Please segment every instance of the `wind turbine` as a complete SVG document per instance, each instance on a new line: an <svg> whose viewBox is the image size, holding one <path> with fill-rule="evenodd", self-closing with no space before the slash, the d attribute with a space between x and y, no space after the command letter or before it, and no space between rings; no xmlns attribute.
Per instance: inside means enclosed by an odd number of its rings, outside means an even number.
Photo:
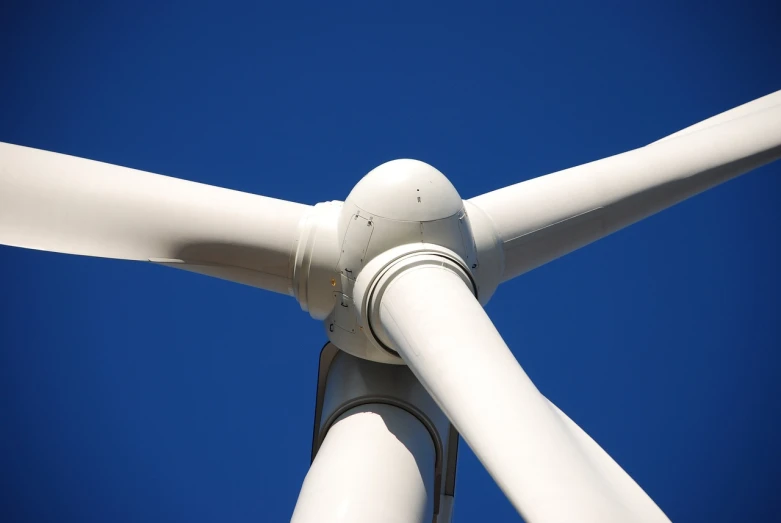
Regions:
<svg viewBox="0 0 781 523"><path fill-rule="evenodd" d="M73 254L144 261L197 272L293 296L312 317L323 322L329 342L321 354L312 462L292 519L297 522L326 521L449 521L452 513L457 436L459 432L524 519L533 522L584 521L590 522L667 521L666 516L633 480L590 437L539 392L522 369L482 308L502 283L709 188L781 157L781 90L679 131L644 147L463 200L448 179L434 167L415 160L396 160L379 166L362 178L345 200L310 206L253 195L16 145L0 144L0 244Z"/></svg>

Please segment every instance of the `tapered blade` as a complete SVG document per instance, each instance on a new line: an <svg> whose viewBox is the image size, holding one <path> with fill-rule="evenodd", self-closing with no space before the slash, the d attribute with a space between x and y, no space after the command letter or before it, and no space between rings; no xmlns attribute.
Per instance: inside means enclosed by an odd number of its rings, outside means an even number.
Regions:
<svg viewBox="0 0 781 523"><path fill-rule="evenodd" d="M208 274L287 294L290 289L290 261L300 219L309 210L309 206L240 192L55 153L0 142L0 244L64 253L155 262Z"/></svg>
<svg viewBox="0 0 781 523"><path fill-rule="evenodd" d="M396 276L384 291L379 306L379 322L393 346L435 400L515 507L527 522L588 522L592 523L663 522L669 520L642 489L590 438L541 394L520 366L484 311L459 276L442 266L414 267Z"/></svg>
<svg viewBox="0 0 781 523"><path fill-rule="evenodd" d="M703 191L781 157L781 90L706 120L644 147L506 187L468 200L489 216L503 247L505 265L503 281L512 278L601 238Z"/></svg>

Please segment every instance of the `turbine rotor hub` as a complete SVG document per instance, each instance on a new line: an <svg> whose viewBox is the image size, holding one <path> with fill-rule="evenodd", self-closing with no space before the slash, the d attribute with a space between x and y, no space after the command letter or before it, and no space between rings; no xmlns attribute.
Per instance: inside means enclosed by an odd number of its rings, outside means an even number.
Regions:
<svg viewBox="0 0 781 523"><path fill-rule="evenodd" d="M427 255L452 265L470 281L475 293L480 285L481 301L486 302L498 284L502 261L501 248L486 217L476 208L465 203L449 180L434 167L416 160L403 159L387 162L372 170L357 183L343 204L337 202L319 203L300 225L292 290L303 308L315 318L324 320L328 337L338 347L358 357L384 363L404 364L383 341L381 332L370 328L367 308L358 301L367 299L365 282L374 282L378 274L405 257ZM472 214L478 218L477 235L473 231ZM487 263L486 270L481 271L478 258ZM355 288L360 279L364 288Z"/></svg>

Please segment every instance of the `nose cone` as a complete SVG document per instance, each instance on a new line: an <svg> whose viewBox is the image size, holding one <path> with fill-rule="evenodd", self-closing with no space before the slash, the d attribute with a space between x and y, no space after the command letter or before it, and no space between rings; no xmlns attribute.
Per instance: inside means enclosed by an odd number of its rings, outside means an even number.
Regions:
<svg viewBox="0 0 781 523"><path fill-rule="evenodd" d="M372 215L399 221L433 221L452 216L462 210L463 202L455 188L443 174L433 167L421 161L409 159L400 159L387 162L377 167L364 176L352 190L346 201L354 205Z"/></svg>

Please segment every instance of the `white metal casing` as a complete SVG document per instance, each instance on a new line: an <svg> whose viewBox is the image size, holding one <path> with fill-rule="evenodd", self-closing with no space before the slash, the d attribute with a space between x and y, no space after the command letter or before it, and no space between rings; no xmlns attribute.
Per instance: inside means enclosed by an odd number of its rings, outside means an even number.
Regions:
<svg viewBox="0 0 781 523"><path fill-rule="evenodd" d="M388 162L374 169L360 180L343 204L332 202L317 205L302 222L295 258L292 280L294 292L302 307L317 319L324 319L329 339L344 350L359 357L385 363L403 364L400 359L387 351L379 350L362 331L360 312L355 305L354 288L356 279L372 260L398 246L407 245L412 251L426 244L444 248L462 262L477 283L481 300L485 304L498 286L503 266L501 245L488 217L477 207L465 204L447 178L433 167L420 161L403 159Z"/></svg>
<svg viewBox="0 0 781 523"><path fill-rule="evenodd" d="M429 165L416 160L403 159L387 162L372 170L358 182L345 201L339 221L338 229L341 246L337 264L338 278L338 292L333 312L326 320L328 336L337 346L357 356L386 363L404 363L397 357L379 349L370 341L361 325L360 311L355 306L354 287L357 277L374 258L397 246L430 242L445 246L455 252L463 259L476 264L475 249L468 217L465 212L462 200L453 186L442 173Z"/></svg>
<svg viewBox="0 0 781 523"><path fill-rule="evenodd" d="M313 319L324 320L333 309L337 293L336 287L337 283L335 271L339 255L339 240L337 227L342 208L343 202L333 201L318 204L301 220L297 245L293 265L292 283L293 293L303 310L309 312Z"/></svg>
<svg viewBox="0 0 781 523"><path fill-rule="evenodd" d="M425 427L410 413L393 405L373 403L356 406L345 412L334 421L304 481L292 518L292 523L431 523L435 455L433 443Z"/></svg>
<svg viewBox="0 0 781 523"><path fill-rule="evenodd" d="M328 521L340 507L350 507L351 515L342 521L418 521L448 523L452 512L458 442L458 434L436 404L407 367L380 364L349 355L330 343L321 351L312 451L313 467L305 482L294 517L295 522ZM417 513L421 505L421 495L425 495L425 518L421 520L407 516ZM396 506L381 513L376 509L392 500ZM410 456L420 465L417 471L410 468ZM377 417L383 417L386 428L377 423ZM366 515L369 507L375 510Z"/></svg>
<svg viewBox="0 0 781 523"><path fill-rule="evenodd" d="M398 356L379 317L379 309L384 292L396 276L420 266L441 267L451 271L459 277L475 296L477 295L477 286L470 272L466 266L454 252L434 244L415 244L413 245L402 245L389 250L372 260L360 274L355 283L354 294L359 328L371 341L375 347L385 352Z"/></svg>

